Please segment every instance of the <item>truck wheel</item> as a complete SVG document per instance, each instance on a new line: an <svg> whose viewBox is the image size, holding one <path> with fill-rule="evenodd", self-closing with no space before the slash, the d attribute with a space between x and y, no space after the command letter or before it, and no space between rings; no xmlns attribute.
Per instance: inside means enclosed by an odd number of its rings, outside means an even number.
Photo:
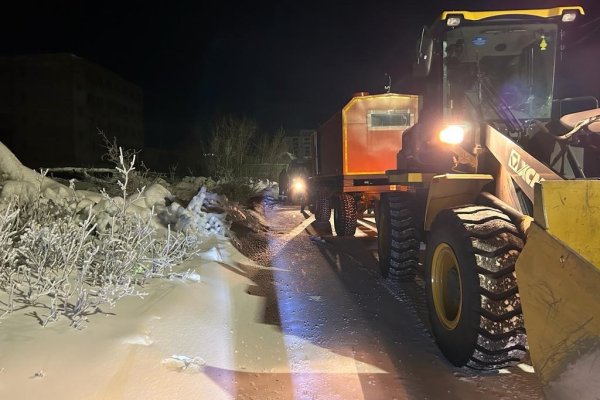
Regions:
<svg viewBox="0 0 600 400"><path fill-rule="evenodd" d="M430 320L434 336L443 354L454 366L486 370L496 369L517 364L526 354L527 344L515 272L515 263L523 245L520 233L508 217L496 209L474 205L461 208L441 211L435 219L428 241L425 274L425 282Z"/></svg>
<svg viewBox="0 0 600 400"><path fill-rule="evenodd" d="M354 236L356 230L357 222L356 204L354 198L347 193L341 193L335 197L334 214L334 223L335 231L338 236Z"/></svg>
<svg viewBox="0 0 600 400"><path fill-rule="evenodd" d="M394 281L403 280L410 280L414 278L419 262L419 251L420 241L413 213L412 200L412 195L408 193L383 193L380 198L377 214L378 246L379 264L382 276Z"/></svg>
<svg viewBox="0 0 600 400"><path fill-rule="evenodd" d="M315 220L318 222L328 222L330 218L331 214L331 202L330 198L323 193L319 193L317 196L315 210Z"/></svg>

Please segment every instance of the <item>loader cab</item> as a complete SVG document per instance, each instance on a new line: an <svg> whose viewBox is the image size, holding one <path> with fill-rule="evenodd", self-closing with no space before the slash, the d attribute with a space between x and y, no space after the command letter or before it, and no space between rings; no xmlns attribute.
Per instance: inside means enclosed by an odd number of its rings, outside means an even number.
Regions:
<svg viewBox="0 0 600 400"><path fill-rule="evenodd" d="M398 165L409 169L428 170L440 172L448 169L444 157L438 157L447 150L439 140L439 133L449 126L458 126L464 136L463 146L466 152L471 152L474 146L481 144L483 126L488 124L517 142L526 135L532 121L549 122L552 117L554 82L561 51L561 40L563 32L584 10L580 7L559 7L554 9L486 11L445 11L432 26L424 29L417 43L417 54L412 74L424 79L424 99L421 123L407 134L420 137L403 137L403 143L413 147L398 156Z"/></svg>
<svg viewBox="0 0 600 400"><path fill-rule="evenodd" d="M558 35L558 28L556 24L548 23L505 23L496 25L466 25L446 32L441 43L443 114L446 120L468 119L476 115L480 120L500 127L505 131L511 132L518 127L518 123L533 119L548 121L551 116Z"/></svg>
<svg viewBox="0 0 600 400"><path fill-rule="evenodd" d="M561 39L563 32L584 11L579 7L560 7L552 9L479 12L455 11L446 12L428 29L424 29L418 44L418 53L414 71L415 75L427 77L426 91L437 96L426 96L439 99L437 104L445 121L454 121L475 116L482 122L492 123L508 131L516 128L510 124L531 119L549 120L551 115L557 60L561 50Z"/></svg>

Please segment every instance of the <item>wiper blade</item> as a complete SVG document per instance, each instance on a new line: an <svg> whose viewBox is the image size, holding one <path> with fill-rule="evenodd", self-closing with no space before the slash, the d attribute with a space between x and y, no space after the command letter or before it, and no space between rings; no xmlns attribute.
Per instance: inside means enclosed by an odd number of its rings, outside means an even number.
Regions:
<svg viewBox="0 0 600 400"><path fill-rule="evenodd" d="M485 100L486 104L497 114L504 123L510 133L515 133L519 135L524 134L524 128L521 122L514 114L498 94L497 91L488 77L481 76L479 80L481 89L482 99L480 100Z"/></svg>

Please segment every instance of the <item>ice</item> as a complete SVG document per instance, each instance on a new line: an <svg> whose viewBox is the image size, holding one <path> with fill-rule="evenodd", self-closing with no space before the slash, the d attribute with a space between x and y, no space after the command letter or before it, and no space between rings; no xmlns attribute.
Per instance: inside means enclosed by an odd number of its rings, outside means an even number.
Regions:
<svg viewBox="0 0 600 400"><path fill-rule="evenodd" d="M153 342L151 338L147 335L135 335L127 338L123 341L124 344L128 344L145 346L149 346L154 343Z"/></svg>
<svg viewBox="0 0 600 400"><path fill-rule="evenodd" d="M212 247L212 248L205 252L199 253L198 255L202 260L211 261L223 261L223 257L221 253L217 247Z"/></svg>
<svg viewBox="0 0 600 400"><path fill-rule="evenodd" d="M192 373L197 373L201 372L203 368L206 364L206 361L199 357L190 357L182 355L173 355L169 357L162 360L161 364L170 371Z"/></svg>

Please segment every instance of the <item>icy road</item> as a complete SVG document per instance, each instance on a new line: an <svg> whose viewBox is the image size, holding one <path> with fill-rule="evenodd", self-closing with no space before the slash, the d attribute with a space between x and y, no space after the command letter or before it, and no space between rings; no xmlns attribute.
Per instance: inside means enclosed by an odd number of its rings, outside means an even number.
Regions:
<svg viewBox="0 0 600 400"><path fill-rule="evenodd" d="M415 282L394 285L385 281L379 274L376 256L376 230L368 219L360 224L355 237L337 237L331 233L331 226L316 224L310 213L301 214L298 207L276 204L266 207L265 214L270 231L262 242L258 240L250 257L267 268L241 267L240 273L253 281L246 292L264 299L264 312L259 322L272 326L282 333L282 339L264 344L264 348L253 349L267 357L279 357L284 368L262 373L235 372L236 398L245 399L535 399L543 398L541 388L531 366L526 363L495 373L478 374L468 370L457 369L445 361L429 334L422 281L418 276ZM243 345L238 351L244 353Z"/></svg>

